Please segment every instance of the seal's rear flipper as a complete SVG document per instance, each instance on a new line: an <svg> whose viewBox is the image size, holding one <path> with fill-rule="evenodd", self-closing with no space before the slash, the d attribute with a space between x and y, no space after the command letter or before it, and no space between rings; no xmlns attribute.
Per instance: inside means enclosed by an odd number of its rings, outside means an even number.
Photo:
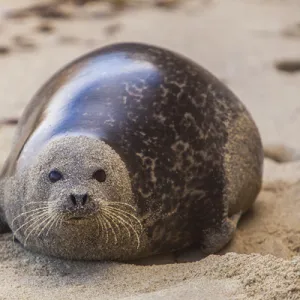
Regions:
<svg viewBox="0 0 300 300"><path fill-rule="evenodd" d="M228 244L232 239L236 230L237 226L238 223L242 215L242 212L238 212L225 220L224 221L220 228L211 229L207 230L206 236L202 242L202 245L201 250L203 254L213 254L218 252Z"/></svg>

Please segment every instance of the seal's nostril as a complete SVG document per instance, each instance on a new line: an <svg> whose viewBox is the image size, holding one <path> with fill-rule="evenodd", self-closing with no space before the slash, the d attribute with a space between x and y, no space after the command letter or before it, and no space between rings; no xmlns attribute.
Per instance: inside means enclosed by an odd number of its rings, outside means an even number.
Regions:
<svg viewBox="0 0 300 300"><path fill-rule="evenodd" d="M77 204L76 198L75 195L71 194L70 197L70 199L74 206L78 205Z"/></svg>
<svg viewBox="0 0 300 300"><path fill-rule="evenodd" d="M84 206L88 200L88 194L86 193L84 194L70 194L70 199L73 205L73 206L77 207Z"/></svg>
<svg viewBox="0 0 300 300"><path fill-rule="evenodd" d="M87 193L83 195L82 198L82 205L85 205L88 199L88 194Z"/></svg>

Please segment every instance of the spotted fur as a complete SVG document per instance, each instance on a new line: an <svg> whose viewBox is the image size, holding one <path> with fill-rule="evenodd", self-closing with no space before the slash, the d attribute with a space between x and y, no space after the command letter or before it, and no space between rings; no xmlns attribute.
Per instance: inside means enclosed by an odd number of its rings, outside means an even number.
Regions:
<svg viewBox="0 0 300 300"><path fill-rule="evenodd" d="M208 71L189 59L171 51L150 45L133 43L122 43L101 48L74 61L54 75L38 92L27 108L21 120L13 149L2 173L2 177L10 177L29 168L47 143L57 136L82 135L101 140L117 152L127 168L139 217L146 233L149 243L143 251L127 254L128 259L151 254L176 250L194 244L201 246L204 251L215 252L224 246L232 237L235 227L229 217L244 212L253 203L261 187L263 153L259 133L251 116L245 107L230 90ZM22 199L9 199L14 202Z"/></svg>

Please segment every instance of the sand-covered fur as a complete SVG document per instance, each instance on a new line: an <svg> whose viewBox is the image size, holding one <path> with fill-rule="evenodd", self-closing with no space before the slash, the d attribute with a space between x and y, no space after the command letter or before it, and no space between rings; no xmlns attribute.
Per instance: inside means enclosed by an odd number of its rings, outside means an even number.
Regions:
<svg viewBox="0 0 300 300"><path fill-rule="evenodd" d="M255 123L247 109L231 90L206 69L185 56L168 49L145 43L128 42L111 44L88 53L69 63L59 70L41 87L28 104L19 123L14 145L2 173L2 178L6 180L4 198L5 218L16 236L28 249L71 259L123 259L128 260L160 253L170 252L196 245L207 254L215 253L224 247L232 238L241 214L247 211L255 200L261 188L263 155L261 139ZM81 243L73 242L79 238Z"/></svg>

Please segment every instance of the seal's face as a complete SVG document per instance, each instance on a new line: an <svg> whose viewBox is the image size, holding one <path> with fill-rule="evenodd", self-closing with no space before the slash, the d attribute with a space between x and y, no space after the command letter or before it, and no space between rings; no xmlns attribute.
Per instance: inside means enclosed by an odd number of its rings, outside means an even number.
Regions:
<svg viewBox="0 0 300 300"><path fill-rule="evenodd" d="M93 218L99 214L104 207L112 203L128 203L132 202L131 196L128 192L130 189L126 168L116 164L116 159L120 164L120 159L117 154L113 152L109 146L102 142L94 144L93 141L76 137L72 144L71 139L67 143L65 139L56 142L40 156L36 166L32 169L33 177L38 177L39 185L42 191L35 191L43 194L44 199L46 195L48 210L53 214L57 214L65 221L76 221ZM124 191L127 195L124 200Z"/></svg>
<svg viewBox="0 0 300 300"><path fill-rule="evenodd" d="M101 141L86 137L64 137L51 141L40 154L32 166L20 174L16 184L26 187L18 197L22 201L11 210L10 223L16 237L28 248L70 258L93 258L98 249L105 258L105 251L113 251L112 244L121 247L126 244L127 252L130 248L128 244L130 240L133 248L138 248L140 241L141 224L136 215L136 209L132 193L130 179L125 165L117 153L109 146ZM15 190L20 190L20 187L15 186Z"/></svg>
<svg viewBox="0 0 300 300"><path fill-rule="evenodd" d="M91 179L95 179L100 183L104 183L106 178L106 173L103 169L95 170L88 179L82 173L80 177L86 182L78 183L77 180L71 175L74 175L64 168L56 167L48 173L48 181L56 185L49 198L50 202L49 208L54 213L61 214L64 220L75 220L86 219L92 217L98 213L100 204L103 200L107 202L107 195L101 191L106 189L102 186L95 190L92 186ZM63 172L59 170L64 169Z"/></svg>

